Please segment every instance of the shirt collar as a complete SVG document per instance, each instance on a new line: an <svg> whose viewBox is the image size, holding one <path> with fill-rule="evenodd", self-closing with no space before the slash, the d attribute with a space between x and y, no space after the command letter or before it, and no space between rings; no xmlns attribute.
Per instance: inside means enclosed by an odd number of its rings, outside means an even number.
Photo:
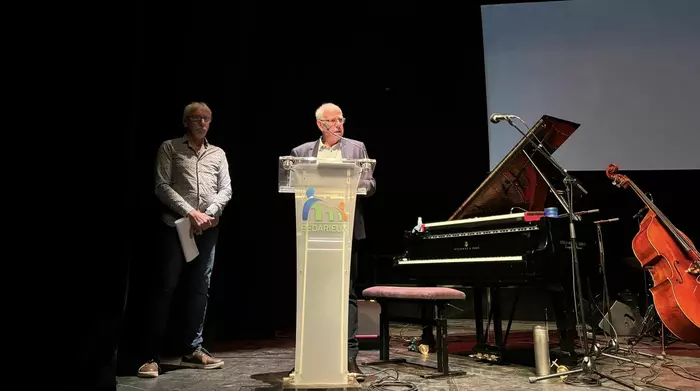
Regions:
<svg viewBox="0 0 700 391"><path fill-rule="evenodd" d="M184 134L182 140L183 144L188 144L189 142L189 138L187 134ZM207 139L205 137L203 145L206 148L204 149L208 148L209 144Z"/></svg>
<svg viewBox="0 0 700 391"><path fill-rule="evenodd" d="M319 140L319 150L336 150L340 148L340 145L343 140L341 139L335 144L333 146L329 147L324 144L322 136Z"/></svg>

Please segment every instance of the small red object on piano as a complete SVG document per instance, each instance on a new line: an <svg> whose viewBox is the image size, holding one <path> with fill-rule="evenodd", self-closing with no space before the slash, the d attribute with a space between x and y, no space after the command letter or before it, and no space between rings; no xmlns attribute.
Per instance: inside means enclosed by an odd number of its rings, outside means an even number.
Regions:
<svg viewBox="0 0 700 391"><path fill-rule="evenodd" d="M544 212L534 212L530 211L532 212L525 212L524 219L524 221L529 222L537 221L541 220L544 216Z"/></svg>

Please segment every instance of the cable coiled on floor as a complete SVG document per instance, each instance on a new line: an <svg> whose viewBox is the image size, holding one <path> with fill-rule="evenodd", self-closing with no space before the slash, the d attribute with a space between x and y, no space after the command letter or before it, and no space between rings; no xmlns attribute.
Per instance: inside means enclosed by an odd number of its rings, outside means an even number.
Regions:
<svg viewBox="0 0 700 391"><path fill-rule="evenodd" d="M391 369L385 369L372 375L375 376L383 373L392 372L396 375L387 375L380 379L371 382L368 387L369 390L380 391L418 391L418 386L413 383L399 380L399 375L398 371Z"/></svg>

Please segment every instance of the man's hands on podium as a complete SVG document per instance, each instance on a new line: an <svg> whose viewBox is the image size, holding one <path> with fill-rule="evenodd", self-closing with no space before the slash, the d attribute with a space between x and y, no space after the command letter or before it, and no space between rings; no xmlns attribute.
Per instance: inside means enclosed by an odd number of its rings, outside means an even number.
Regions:
<svg viewBox="0 0 700 391"><path fill-rule="evenodd" d="M191 234L201 235L204 230L210 228L216 224L215 218L208 215L195 209L194 209L188 213L188 217L191 223Z"/></svg>

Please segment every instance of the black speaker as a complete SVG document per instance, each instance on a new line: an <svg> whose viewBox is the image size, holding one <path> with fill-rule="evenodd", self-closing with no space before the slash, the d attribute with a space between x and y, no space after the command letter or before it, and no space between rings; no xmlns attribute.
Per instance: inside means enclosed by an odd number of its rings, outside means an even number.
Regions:
<svg viewBox="0 0 700 391"><path fill-rule="evenodd" d="M610 335L616 335L611 328L614 328L618 336L627 336L636 335L639 331L642 321L642 317L639 311L638 307L626 304L616 299L611 306L608 314L606 314L606 318L601 318L597 325L601 329Z"/></svg>

